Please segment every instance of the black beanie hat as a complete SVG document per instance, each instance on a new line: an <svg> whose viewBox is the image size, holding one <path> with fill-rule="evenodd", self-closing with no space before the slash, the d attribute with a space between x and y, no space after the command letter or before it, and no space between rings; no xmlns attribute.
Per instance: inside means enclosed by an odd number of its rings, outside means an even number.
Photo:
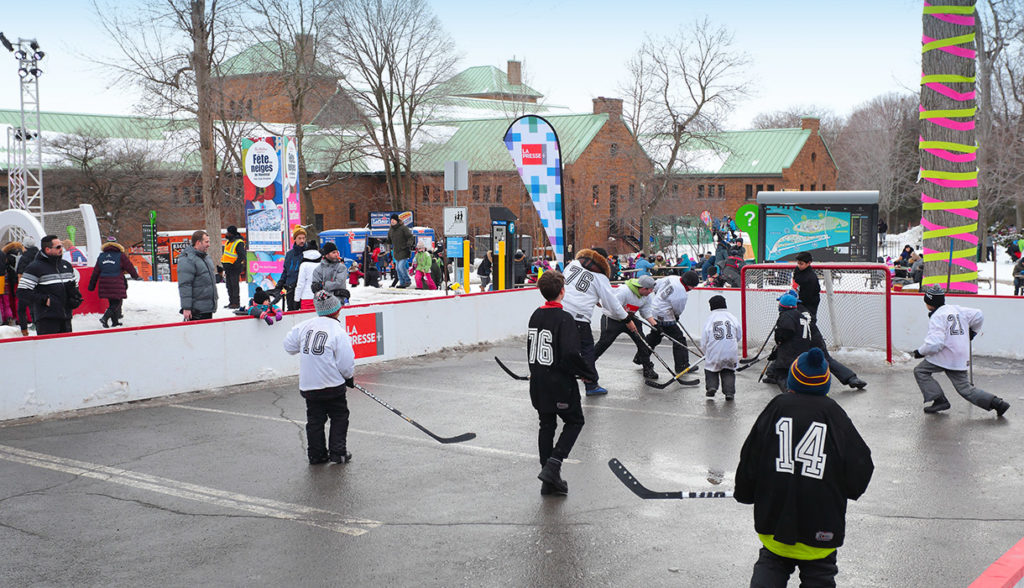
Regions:
<svg viewBox="0 0 1024 588"><path fill-rule="evenodd" d="M694 270L689 270L683 274L682 279L682 283L690 288L696 287L699 283L699 276Z"/></svg>
<svg viewBox="0 0 1024 588"><path fill-rule="evenodd" d="M323 246L320 251L325 258L329 252L337 251L338 249L334 242L328 241Z"/></svg>
<svg viewBox="0 0 1024 588"><path fill-rule="evenodd" d="M253 295L253 299L254 303L259 304L264 304L268 301L269 297L267 293L260 287L257 287Z"/></svg>
<svg viewBox="0 0 1024 588"><path fill-rule="evenodd" d="M238 230L236 226L232 225L227 227L226 231L228 235L239 235Z"/></svg>
<svg viewBox="0 0 1024 588"><path fill-rule="evenodd" d="M926 304L937 308L943 306L945 303L945 293L938 285L932 285L925 289L924 300Z"/></svg>
<svg viewBox="0 0 1024 588"><path fill-rule="evenodd" d="M390 220L400 221L400 218L398 214L397 213L390 215Z"/></svg>
<svg viewBox="0 0 1024 588"><path fill-rule="evenodd" d="M606 250L602 248L598 247L593 247L592 249L600 255L605 258L607 258L608 254Z"/></svg>
<svg viewBox="0 0 1024 588"><path fill-rule="evenodd" d="M717 295L710 298L709 301L710 310L723 309L727 308L726 300L722 295Z"/></svg>

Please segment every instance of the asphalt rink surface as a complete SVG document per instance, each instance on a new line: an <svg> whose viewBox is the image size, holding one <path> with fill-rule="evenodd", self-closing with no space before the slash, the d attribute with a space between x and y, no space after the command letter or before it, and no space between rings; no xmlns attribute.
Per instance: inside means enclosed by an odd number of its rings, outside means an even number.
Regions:
<svg viewBox="0 0 1024 588"><path fill-rule="evenodd" d="M616 457L652 490L731 490L740 448L760 409L775 395L775 388L755 382L762 363L738 375L736 402L705 398L703 386L655 389L644 386L629 340L623 336L597 364L609 395L583 399L586 425L562 473L571 488L568 497L541 497L536 451L537 417L529 402L528 383L510 379L492 360L497 354L516 372L527 374L524 338L358 367L356 381L439 436L478 433L472 442L439 444L358 391L349 391L351 463L309 466L305 453L305 406L293 377L0 425L0 586L174 585L263 586L746 586L760 545L753 528L752 508L729 499L641 500L612 474L606 462ZM848 506L846 543L838 552L840 586L966 586L1024 535L1024 402L1018 361L976 357L975 382L1013 404L1004 418L969 405L941 377L953 406L945 413L927 416L908 361L890 366L857 352L847 361L870 386L858 392L834 383L831 394L847 411L872 450L876 470L865 496Z"/></svg>

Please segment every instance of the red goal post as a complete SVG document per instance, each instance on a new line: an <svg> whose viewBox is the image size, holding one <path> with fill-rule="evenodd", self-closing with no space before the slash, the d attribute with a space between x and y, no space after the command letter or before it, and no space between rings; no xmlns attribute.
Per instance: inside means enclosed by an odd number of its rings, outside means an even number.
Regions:
<svg viewBox="0 0 1024 588"><path fill-rule="evenodd" d="M886 362L892 362L892 336L891 303L892 277L888 265L877 263L835 263L813 263L812 267L817 272L822 289L817 315L817 323L829 348L852 347L875 349L885 352ZM762 345L774 326L778 315L778 298L792 288L792 274L796 267L794 263L747 264L741 268L741 291L743 346L743 355L747 358L750 347L756 350Z"/></svg>

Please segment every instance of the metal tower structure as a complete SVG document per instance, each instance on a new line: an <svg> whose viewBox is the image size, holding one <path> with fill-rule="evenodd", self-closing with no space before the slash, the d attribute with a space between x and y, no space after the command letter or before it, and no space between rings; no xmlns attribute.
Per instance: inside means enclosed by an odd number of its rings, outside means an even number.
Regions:
<svg viewBox="0 0 1024 588"><path fill-rule="evenodd" d="M20 126L8 128L7 144L8 154L8 182L9 208L27 211L42 224L44 208L44 197L42 171L42 150L41 123L39 104L39 78L42 73L38 63L45 55L36 40L20 38L14 44L0 32L0 43L17 58L20 92Z"/></svg>

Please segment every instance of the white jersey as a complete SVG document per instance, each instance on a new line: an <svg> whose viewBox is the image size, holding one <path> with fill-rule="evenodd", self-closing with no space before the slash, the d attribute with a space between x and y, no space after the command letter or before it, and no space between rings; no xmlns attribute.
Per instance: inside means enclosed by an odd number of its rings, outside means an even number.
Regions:
<svg viewBox="0 0 1024 588"><path fill-rule="evenodd" d="M702 339L705 355L705 362L704 369L713 372L718 372L724 369L735 370L738 366L738 344L742 338L741 325L734 315L727 310L720 308L711 312L704 327Z"/></svg>
<svg viewBox="0 0 1024 588"><path fill-rule="evenodd" d="M574 320L581 322L590 322L596 304L600 302L603 308L608 311L608 316L617 320L623 320L627 319L627 314L616 297L607 276L601 273L592 272L583 268L578 260L574 260L566 268L565 275L565 295L562 301L563 309L573 316Z"/></svg>
<svg viewBox="0 0 1024 588"><path fill-rule="evenodd" d="M345 379L353 377L355 364L354 351L349 337L344 326L338 319L320 316L303 322L293 327L286 336L283 343L285 351L292 355L301 354L300 361L299 387L301 391L310 391L334 387L344 384Z"/></svg>
<svg viewBox="0 0 1024 588"><path fill-rule="evenodd" d="M651 305L651 314L660 321L675 322L683 313L688 299L688 294L679 276L671 276L658 280L654 290L650 296L652 300Z"/></svg>
<svg viewBox="0 0 1024 588"><path fill-rule="evenodd" d="M947 304L936 309L930 318L928 331L923 344L917 349L931 363L950 370L959 371L967 370L969 351L969 331L980 332L983 322L983 313L978 309L970 308Z"/></svg>
<svg viewBox="0 0 1024 588"><path fill-rule="evenodd" d="M625 284L614 288L614 294L623 309L629 314L638 315L643 318L647 318L651 316L651 295L645 296L640 296L634 293L632 289ZM611 312L606 308L601 309L605 315L613 318Z"/></svg>

